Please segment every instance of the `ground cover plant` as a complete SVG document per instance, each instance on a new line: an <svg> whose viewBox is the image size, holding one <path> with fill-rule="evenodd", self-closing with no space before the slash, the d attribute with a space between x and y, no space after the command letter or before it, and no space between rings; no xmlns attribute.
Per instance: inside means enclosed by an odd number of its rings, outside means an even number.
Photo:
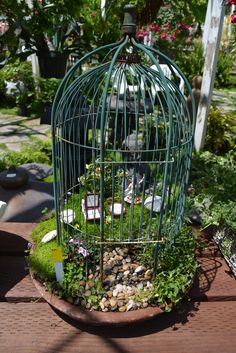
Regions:
<svg viewBox="0 0 236 353"><path fill-rule="evenodd" d="M236 159L235 148L236 136L235 111L224 113L218 109L212 108L209 114L208 121L205 151L194 155L192 166L192 170L190 178L190 182L188 204L189 209L197 211L198 215L198 220L201 228L210 228L213 232L214 238L227 262L236 276L236 249L235 245L236 223L236 198L235 194L236 180Z"/></svg>
<svg viewBox="0 0 236 353"><path fill-rule="evenodd" d="M40 163L47 164L51 165L52 161L52 147L51 138L43 141L37 138L31 138L31 140L28 144L24 145L20 151L16 151L8 149L4 144L0 146L1 147L0 152L0 171L5 170L11 166L19 166L23 164L30 163Z"/></svg>

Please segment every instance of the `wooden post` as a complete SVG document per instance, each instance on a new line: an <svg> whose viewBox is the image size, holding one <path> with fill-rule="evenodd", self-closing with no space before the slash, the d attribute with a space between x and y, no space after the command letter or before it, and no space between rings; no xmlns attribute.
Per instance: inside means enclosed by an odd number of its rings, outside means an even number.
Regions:
<svg viewBox="0 0 236 353"><path fill-rule="evenodd" d="M204 50L204 55L206 52L207 44L209 35L211 20L213 9L214 4L214 0L208 0L207 10L205 20L204 26L202 39L202 43Z"/></svg>
<svg viewBox="0 0 236 353"><path fill-rule="evenodd" d="M194 142L196 151L199 151L204 145L206 131L207 117L210 107L213 90L219 50L223 26L224 17L225 13L225 8L222 4L222 0L208 0L211 4L211 15L210 26L208 32L208 37L205 55L206 57L204 67L203 78L201 90L201 95L198 109L197 113L195 135L195 140Z"/></svg>

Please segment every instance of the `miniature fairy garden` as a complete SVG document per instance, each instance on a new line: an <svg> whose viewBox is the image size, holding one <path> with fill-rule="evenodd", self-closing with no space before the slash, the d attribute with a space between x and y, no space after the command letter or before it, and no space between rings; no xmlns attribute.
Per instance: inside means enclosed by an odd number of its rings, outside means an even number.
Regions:
<svg viewBox="0 0 236 353"><path fill-rule="evenodd" d="M93 254L89 247L85 248L83 242L75 238L68 238L63 247L63 257L64 277L61 283L56 282L54 263L52 257L52 250L58 246L55 239L45 243L41 241L46 232L55 226L55 219L52 218L39 224L33 234L33 251L29 258L29 263L32 271L48 290L74 304L91 310L112 311L127 311L146 307L150 305L159 305L167 311L175 304L179 302L190 286L196 269L196 263L194 253L197 243L190 230L186 229L180 233L171 247L171 253L166 245L160 244L161 257L154 275L152 261L155 248L153 244L144 246L106 247L103 256L103 277L102 282L98 252ZM98 259L95 263L93 258Z"/></svg>
<svg viewBox="0 0 236 353"><path fill-rule="evenodd" d="M105 170L106 190L104 201L104 233L106 238L111 240L102 245L102 254L99 240L100 232L100 193L94 187L94 179L89 178L96 173L95 180L100 180L100 168L90 164L86 166L86 180L84 175L78 177L79 186L79 192L67 194L59 219L63 235L60 245L62 251L63 277L61 281L56 280L56 275L52 253L58 247L55 215L38 225L33 233L33 250L29 258L29 263L33 274L45 287L49 291L77 306L90 310L98 310L104 312L124 312L152 306L160 306L163 310L168 311L182 299L191 284L196 270L195 251L197 242L190 230L186 227L170 240L164 234L158 243L152 241L158 224L160 209L160 196L152 197L151 188L145 190L141 185L142 178L138 176L134 186L134 179L129 173L118 168L115 175L112 171L111 164L107 163ZM137 241L129 242L130 232L132 226L132 234ZM142 243L142 239L148 236L150 241ZM122 230L123 242L119 242ZM157 263L155 261L158 244L158 250Z"/></svg>

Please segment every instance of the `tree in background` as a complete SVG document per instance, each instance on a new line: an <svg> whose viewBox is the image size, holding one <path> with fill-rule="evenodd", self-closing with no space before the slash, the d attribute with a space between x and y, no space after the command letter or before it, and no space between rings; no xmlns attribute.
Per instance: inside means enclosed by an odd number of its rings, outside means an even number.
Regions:
<svg viewBox="0 0 236 353"><path fill-rule="evenodd" d="M39 58L49 55L64 54L74 50L80 46L80 31L79 18L81 10L85 2L84 0L75 1L71 0L54 0L53 2L46 0L5 0L0 3L0 13L2 17L8 24L8 30L0 36L1 46L7 48L5 61L15 60L18 56L22 60L33 53L37 54ZM18 50L23 47L25 50Z"/></svg>

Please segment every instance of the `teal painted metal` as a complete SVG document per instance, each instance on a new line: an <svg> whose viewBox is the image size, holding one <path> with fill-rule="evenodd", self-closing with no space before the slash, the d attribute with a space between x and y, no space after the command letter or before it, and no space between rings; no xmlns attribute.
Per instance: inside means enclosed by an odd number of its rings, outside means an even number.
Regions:
<svg viewBox="0 0 236 353"><path fill-rule="evenodd" d="M84 242L89 249L100 247L101 261L104 246L122 244L141 244L156 243L155 262L158 257L158 244L163 241L170 242L179 231L182 225L192 150L195 121L195 113L191 116L185 98L190 95L192 104L191 111L195 112L194 99L188 81L180 70L170 59L160 52L136 41L132 15L129 26L130 12L124 26L124 35L121 41L99 48L82 58L68 73L62 82L55 99L52 114L54 183L55 203L59 242L69 236L76 237ZM96 66L91 65L94 59L100 61Z"/></svg>

